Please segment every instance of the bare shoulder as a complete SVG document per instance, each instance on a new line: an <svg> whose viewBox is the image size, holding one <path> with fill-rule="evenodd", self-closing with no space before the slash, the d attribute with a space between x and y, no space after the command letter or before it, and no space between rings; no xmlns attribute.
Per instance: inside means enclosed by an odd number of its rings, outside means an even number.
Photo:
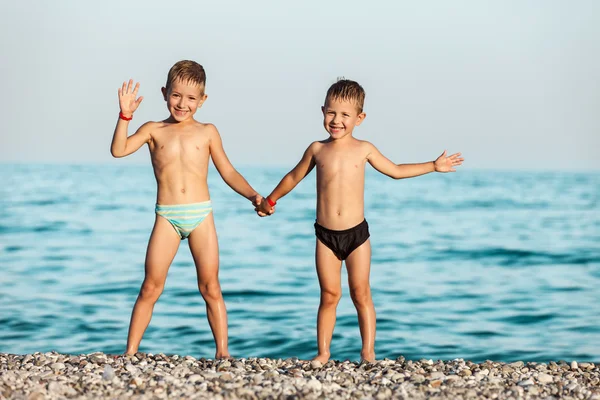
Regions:
<svg viewBox="0 0 600 400"><path fill-rule="evenodd" d="M168 128L170 124L168 124L163 121L148 121L140 127L140 130L143 129L148 131L152 133L152 132L156 132L162 129Z"/></svg>
<svg viewBox="0 0 600 400"><path fill-rule="evenodd" d="M323 147L323 141L314 141L307 147L307 151L310 151L314 153L316 152Z"/></svg>
<svg viewBox="0 0 600 400"><path fill-rule="evenodd" d="M146 140L150 141L152 138L154 133L155 133L161 128L162 122L149 121L143 124L137 129L136 134L140 135L147 136Z"/></svg>
<svg viewBox="0 0 600 400"><path fill-rule="evenodd" d="M361 148L368 149L373 148L374 146L371 142L364 140L356 139L357 145L361 147Z"/></svg>
<svg viewBox="0 0 600 400"><path fill-rule="evenodd" d="M201 130L212 131L217 131L217 129L215 125L211 123L208 123L196 122L196 126Z"/></svg>
<svg viewBox="0 0 600 400"><path fill-rule="evenodd" d="M309 145L305 151L305 155L309 155L313 157L317 156L318 154L325 145L324 141L314 141Z"/></svg>
<svg viewBox="0 0 600 400"><path fill-rule="evenodd" d="M199 133L207 135L210 139L212 139L216 137L220 137L219 133L215 125L211 123L204 123L198 122L197 121L196 126L198 133Z"/></svg>
<svg viewBox="0 0 600 400"><path fill-rule="evenodd" d="M364 154L365 158L367 159L374 153L378 151L376 147L371 142L364 140L357 140L359 148L360 148L360 152Z"/></svg>
<svg viewBox="0 0 600 400"><path fill-rule="evenodd" d="M153 131L163 126L164 125L162 122L148 121L140 126L139 130Z"/></svg>

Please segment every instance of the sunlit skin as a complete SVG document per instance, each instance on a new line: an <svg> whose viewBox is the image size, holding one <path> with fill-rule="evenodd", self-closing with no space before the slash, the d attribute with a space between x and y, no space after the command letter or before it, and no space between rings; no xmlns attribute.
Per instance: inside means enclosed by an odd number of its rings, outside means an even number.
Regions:
<svg viewBox="0 0 600 400"><path fill-rule="evenodd" d="M314 142L307 148L301 160L280 182L268 197L275 202L287 194L316 167L317 179L317 223L331 230L345 230L353 227L364 221L364 193L365 167L367 163L381 173L395 179L409 178L432 172L452 172L464 161L459 152L448 157L445 150L435 161L416 164L395 164L380 153L372 143L353 138L353 130L367 118L354 101L341 99L328 98L322 108L324 128L330 136L326 140ZM336 309L341 297L341 262L327 246L317 239L315 256L316 266L321 292L317 321L317 335L318 353L314 359L326 364L330 357L330 346L336 320ZM375 361L375 348L376 316L369 283L371 251L369 239L349 255L345 261L347 270L351 297L357 311L362 342L361 359L370 362ZM260 216L272 214L275 210L265 200L255 209Z"/></svg>
<svg viewBox="0 0 600 400"><path fill-rule="evenodd" d="M146 122L131 136L127 136L129 122L119 118L116 126L110 151L114 157L122 157L132 154L144 144L148 145L157 185L157 204L173 205L202 202L210 199L207 181L209 157L223 179L232 189L252 202L255 206L259 206L262 198L233 167L224 151L219 133L214 125L195 121L194 115L207 99L203 85L175 80L169 88L162 91L170 116L161 122ZM155 215L155 223L148 244L145 263L145 276L132 313L127 343L126 354L133 354L137 352L144 333L150 322L154 306L164 288L168 270L182 240L169 222L161 216ZM188 242L196 267L198 288L206 303L207 317L215 341L217 358L229 358L227 314L218 277L219 263L218 243L212 212L188 237ZM119 102L122 115L132 117L144 98L137 96L140 87L131 80L119 89Z"/></svg>

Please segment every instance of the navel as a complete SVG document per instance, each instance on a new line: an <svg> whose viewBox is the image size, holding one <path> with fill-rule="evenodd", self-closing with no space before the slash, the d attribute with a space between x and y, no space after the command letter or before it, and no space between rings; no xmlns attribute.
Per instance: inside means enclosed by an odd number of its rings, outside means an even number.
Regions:
<svg viewBox="0 0 600 400"><path fill-rule="evenodd" d="M196 146L196 149L199 150L199 146Z"/></svg>
<svg viewBox="0 0 600 400"><path fill-rule="evenodd" d="M160 145L162 146L159 148L163 149L164 147L164 145Z"/></svg>
<svg viewBox="0 0 600 400"><path fill-rule="evenodd" d="M182 187L181 192L184 193L186 192L184 187L183 189Z"/></svg>

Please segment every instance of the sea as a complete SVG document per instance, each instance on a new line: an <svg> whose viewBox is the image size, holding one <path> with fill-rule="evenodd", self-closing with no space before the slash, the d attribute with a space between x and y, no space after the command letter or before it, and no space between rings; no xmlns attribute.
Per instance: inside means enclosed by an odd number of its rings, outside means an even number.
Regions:
<svg viewBox="0 0 600 400"><path fill-rule="evenodd" d="M376 358L491 360L508 362L518 360L542 362L564 360L600 362L600 173L538 171L462 170L452 174L433 174L405 180L392 180L366 167L365 214L370 226L372 247L371 288L377 314ZM154 217L156 186L150 166L0 164L0 352L18 354L53 351L71 354L102 352L116 354L124 352L130 315L144 276L144 256ZM228 312L230 353L235 357L310 358L316 354L316 318L319 301L319 287L314 265L315 177L314 172L278 203L275 215L259 219L250 203L228 187L214 169L210 171L209 182L220 249L220 280ZM141 346L141 352L214 357L215 348L187 241L182 241ZM346 269L342 269L343 292L331 347L333 359L358 361L361 347L357 315L349 295ZM247 167L238 169L256 189L266 196L287 172L286 168Z"/></svg>

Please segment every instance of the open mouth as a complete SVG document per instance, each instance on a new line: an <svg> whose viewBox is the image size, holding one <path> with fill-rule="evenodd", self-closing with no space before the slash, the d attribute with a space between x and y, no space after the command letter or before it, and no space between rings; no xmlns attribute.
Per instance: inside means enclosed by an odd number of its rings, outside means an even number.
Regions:
<svg viewBox="0 0 600 400"><path fill-rule="evenodd" d="M175 109L174 112L175 115L179 116L183 116L187 114L187 110L179 110Z"/></svg>

